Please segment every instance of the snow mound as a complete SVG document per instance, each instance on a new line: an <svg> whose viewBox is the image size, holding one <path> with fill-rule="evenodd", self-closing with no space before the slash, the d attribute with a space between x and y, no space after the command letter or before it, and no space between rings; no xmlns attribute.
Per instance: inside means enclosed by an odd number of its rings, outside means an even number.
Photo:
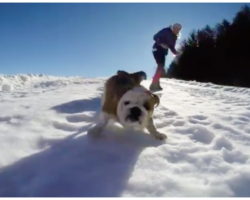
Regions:
<svg viewBox="0 0 250 200"><path fill-rule="evenodd" d="M2 91L7 92L11 92L13 90L13 86L8 84L3 84L2 87Z"/></svg>
<svg viewBox="0 0 250 200"><path fill-rule="evenodd" d="M202 83L195 81L186 81L182 80L170 79L165 79L165 81L167 80L168 83L178 84L182 84L184 87L187 86L189 86L187 87L193 86L193 88L206 88L211 90L215 90L219 92L228 92L242 94L249 96L250 96L250 88L238 87L228 86L218 85L211 83Z"/></svg>
<svg viewBox="0 0 250 200"><path fill-rule="evenodd" d="M26 74L8 75L4 75L0 74L0 86L3 87L3 85L10 85L12 86L12 90L18 90L18 91L30 88L30 89L45 88L54 88L67 86L69 84L88 84L97 83L104 80L106 78L100 79L89 79L82 77L77 76L73 77L52 76L43 74Z"/></svg>

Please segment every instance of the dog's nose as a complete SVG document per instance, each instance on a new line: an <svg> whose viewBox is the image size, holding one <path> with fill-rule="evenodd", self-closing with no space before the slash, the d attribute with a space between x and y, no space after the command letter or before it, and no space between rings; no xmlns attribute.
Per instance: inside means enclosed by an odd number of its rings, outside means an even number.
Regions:
<svg viewBox="0 0 250 200"><path fill-rule="evenodd" d="M139 118L141 114L141 110L137 107L132 107L130 111L131 115L136 119L140 119Z"/></svg>

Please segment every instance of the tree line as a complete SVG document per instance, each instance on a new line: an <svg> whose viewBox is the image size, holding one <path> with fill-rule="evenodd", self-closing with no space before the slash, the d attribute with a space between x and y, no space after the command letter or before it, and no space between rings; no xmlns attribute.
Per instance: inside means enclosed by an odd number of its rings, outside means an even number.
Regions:
<svg viewBox="0 0 250 200"><path fill-rule="evenodd" d="M181 53L176 57L170 65L165 77L186 80L194 80L200 82L209 82L222 85L227 85L245 87L250 87L250 8L246 5L240 9L231 22L225 19L214 27L213 28L208 25L199 30L194 30L190 33L189 37L181 42L180 49L178 49Z"/></svg>

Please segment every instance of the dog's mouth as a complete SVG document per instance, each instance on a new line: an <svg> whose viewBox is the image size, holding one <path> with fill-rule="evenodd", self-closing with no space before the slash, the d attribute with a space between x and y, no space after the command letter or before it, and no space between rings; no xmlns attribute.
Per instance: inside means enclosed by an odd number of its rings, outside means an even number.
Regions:
<svg viewBox="0 0 250 200"><path fill-rule="evenodd" d="M141 120L140 119L143 114L143 113L139 107L132 107L131 109L130 107L129 113L126 118L126 121L135 122L139 122L139 124L141 124Z"/></svg>

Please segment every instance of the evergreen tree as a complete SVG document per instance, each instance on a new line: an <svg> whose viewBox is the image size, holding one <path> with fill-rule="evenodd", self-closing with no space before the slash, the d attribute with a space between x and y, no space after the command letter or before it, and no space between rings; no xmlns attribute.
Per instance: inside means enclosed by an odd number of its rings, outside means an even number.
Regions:
<svg viewBox="0 0 250 200"><path fill-rule="evenodd" d="M212 82L218 84L250 87L250 32L250 9L246 4L236 14L231 23L225 19L220 23L219 23L213 28L207 25L200 30L193 30L187 39L183 40L179 49L181 53L171 64L166 77L187 80L194 80L202 82Z"/></svg>

